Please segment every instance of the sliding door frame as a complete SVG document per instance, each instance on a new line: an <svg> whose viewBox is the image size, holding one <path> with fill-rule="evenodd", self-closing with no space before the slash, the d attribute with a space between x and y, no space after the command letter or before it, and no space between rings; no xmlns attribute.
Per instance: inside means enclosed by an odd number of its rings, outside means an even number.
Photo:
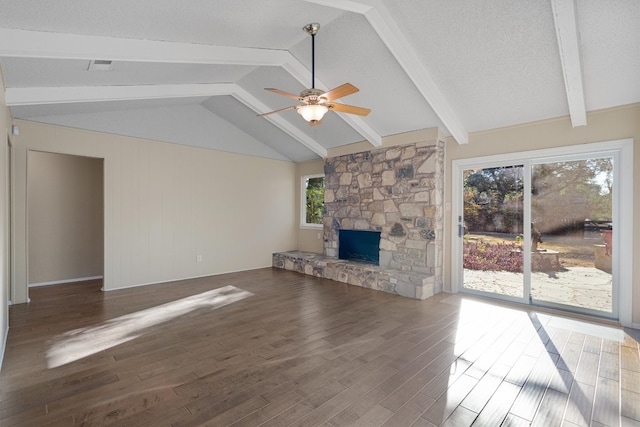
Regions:
<svg viewBox="0 0 640 427"><path fill-rule="evenodd" d="M463 215L463 199L462 194L463 170L476 167L495 167L525 164L524 179L524 201L525 205L524 216L524 298L501 298L526 303L530 292L531 253L530 249L531 215L530 211L531 199L531 164L537 164L558 159L581 158L591 155L595 157L605 155L614 156L614 174L613 219L618 232L613 235L612 249L615 254L612 267L613 277L613 309L617 314L617 318L622 325L632 326L632 278L633 242L633 139L618 140L561 147L547 149L454 160L452 164L451 254L451 291L455 293L463 291L463 269L462 265L463 239L458 237L458 217Z"/></svg>

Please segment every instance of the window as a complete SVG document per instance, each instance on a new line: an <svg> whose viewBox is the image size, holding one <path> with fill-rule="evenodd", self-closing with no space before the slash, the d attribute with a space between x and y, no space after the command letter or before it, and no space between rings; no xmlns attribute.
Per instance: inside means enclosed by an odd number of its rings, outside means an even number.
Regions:
<svg viewBox="0 0 640 427"><path fill-rule="evenodd" d="M318 174L316 175L308 175L302 177L301 186L302 191L301 200L301 227L308 227L321 228L323 224L324 198L324 174Z"/></svg>

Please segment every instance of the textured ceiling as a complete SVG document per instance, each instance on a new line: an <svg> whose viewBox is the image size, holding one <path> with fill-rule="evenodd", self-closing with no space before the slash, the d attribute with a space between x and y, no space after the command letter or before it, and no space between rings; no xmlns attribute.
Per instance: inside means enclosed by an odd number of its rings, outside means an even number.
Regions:
<svg viewBox="0 0 640 427"><path fill-rule="evenodd" d="M322 157L329 148L365 140L379 146L381 137L436 126L463 144L470 132L569 115L576 126L582 124L579 116L587 111L640 102L640 3L636 0L544 0L447 1L435 0L273 0L202 0L72 1L0 0L0 63L7 88L6 97L14 117L67 126L297 162ZM296 94L311 86L311 43L301 26L314 21L323 25L316 39L316 86L325 90L350 82L361 91L338 101L372 109L370 116L362 117L329 112L320 126L311 127L293 110L264 118L256 115L295 104L294 100L263 90L271 86ZM113 71L88 72L90 59L113 59ZM576 42L558 34L574 34Z"/></svg>
<svg viewBox="0 0 640 427"><path fill-rule="evenodd" d="M434 79L470 131L488 129L563 115L567 114L563 79L550 2L546 1L529 2L508 0L487 2L467 1L446 2L436 1L412 0L413 6L428 7L431 13L425 16L412 13L405 3L388 2L398 20L407 31L412 45L422 62L427 63ZM436 62L429 58L440 58Z"/></svg>
<svg viewBox="0 0 640 427"><path fill-rule="evenodd" d="M315 5L298 0L279 0L275 1L253 0L190 0L186 2L175 0L112 0L108 1L92 0L83 1L71 0L57 0L53 3L40 0L3 0L0 4L0 26L7 28L63 33L177 42L277 49L288 49L291 45L305 38L305 34L299 28L310 22L319 22L326 24L342 13L338 10Z"/></svg>

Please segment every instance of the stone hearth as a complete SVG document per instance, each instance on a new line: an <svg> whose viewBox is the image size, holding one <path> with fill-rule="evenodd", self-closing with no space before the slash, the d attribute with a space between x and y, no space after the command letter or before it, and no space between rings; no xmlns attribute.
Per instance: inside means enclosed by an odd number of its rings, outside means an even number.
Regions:
<svg viewBox="0 0 640 427"><path fill-rule="evenodd" d="M297 251L273 253L273 267L280 268L306 274L312 276L324 278L352 285L368 288L411 298L424 300L434 295L434 277L423 274L384 268L370 264L346 261L313 253Z"/></svg>

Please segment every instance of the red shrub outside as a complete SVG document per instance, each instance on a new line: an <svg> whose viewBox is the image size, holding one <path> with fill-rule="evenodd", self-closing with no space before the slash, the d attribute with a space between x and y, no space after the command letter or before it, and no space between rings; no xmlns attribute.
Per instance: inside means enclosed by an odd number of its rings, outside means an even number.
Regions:
<svg viewBox="0 0 640 427"><path fill-rule="evenodd" d="M480 241L481 242L464 242L464 249L463 266L467 269L489 271L498 271L523 272L523 254L521 246L517 244L491 244Z"/></svg>

